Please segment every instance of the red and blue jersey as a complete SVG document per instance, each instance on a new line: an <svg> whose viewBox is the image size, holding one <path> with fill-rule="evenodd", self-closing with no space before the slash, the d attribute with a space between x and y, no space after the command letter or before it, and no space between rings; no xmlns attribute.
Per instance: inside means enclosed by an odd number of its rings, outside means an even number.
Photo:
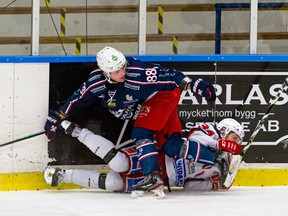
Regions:
<svg viewBox="0 0 288 216"><path fill-rule="evenodd" d="M127 57L126 81L121 83L112 84L107 81L99 68L97 68L91 72L88 78L74 93L67 101L61 109L62 113L67 116L72 116L82 109L89 106L99 98L101 99L102 106L106 108L118 118L125 119L134 118L140 108L136 105L142 103L153 94L159 91L171 91L178 87L183 79L186 77L181 71L165 68L160 65L156 65L144 62L131 57Z"/></svg>

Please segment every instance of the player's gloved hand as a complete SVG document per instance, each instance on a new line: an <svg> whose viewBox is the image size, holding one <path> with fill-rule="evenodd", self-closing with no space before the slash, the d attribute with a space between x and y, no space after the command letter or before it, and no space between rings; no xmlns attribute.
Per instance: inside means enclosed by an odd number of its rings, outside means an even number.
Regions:
<svg viewBox="0 0 288 216"><path fill-rule="evenodd" d="M237 154L241 153L242 149L241 145L234 141L222 139L218 139L217 142L217 149L222 151L229 152L235 155L236 154Z"/></svg>
<svg viewBox="0 0 288 216"><path fill-rule="evenodd" d="M59 117L59 113L56 111L49 110L49 115L47 116L47 120L44 128L46 132L46 137L47 135L48 141L49 141L54 139L59 129L60 124L61 122L61 118Z"/></svg>
<svg viewBox="0 0 288 216"><path fill-rule="evenodd" d="M215 87L214 89L213 85L209 84L207 88L202 92L202 96L205 97L206 101L211 102L216 100Z"/></svg>
<svg viewBox="0 0 288 216"><path fill-rule="evenodd" d="M190 87L193 92L198 94L203 97L209 102L215 101L216 99L215 89L212 84L209 83L204 81L201 79L197 79L194 83L192 82Z"/></svg>

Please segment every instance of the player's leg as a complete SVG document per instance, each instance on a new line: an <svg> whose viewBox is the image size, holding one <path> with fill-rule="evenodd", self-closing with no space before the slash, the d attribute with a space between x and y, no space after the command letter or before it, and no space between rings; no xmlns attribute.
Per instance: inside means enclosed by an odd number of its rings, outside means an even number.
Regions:
<svg viewBox="0 0 288 216"><path fill-rule="evenodd" d="M163 181L158 170L158 153L154 141L154 136L156 131L162 131L175 107L171 106L171 100L176 101L175 104L178 105L179 96L179 92L175 91L170 92L159 92L146 102L142 105L142 109L139 114L134 124L134 127L132 133L132 138L135 142L140 164L141 164L142 170L146 178L136 186L135 185L135 190L143 190L147 191L152 190L163 187Z"/></svg>
<svg viewBox="0 0 288 216"><path fill-rule="evenodd" d="M182 137L182 125L179 118L178 113L178 103L180 95L180 91L175 91L174 100L170 102L169 107L170 105L169 114L169 118L167 118L166 122L161 131L158 132L162 133L162 136L165 140L169 138L169 136L173 134L174 133L178 133L180 137L181 135ZM165 142L159 142L159 144L157 139L157 145L160 149L162 147Z"/></svg>
<svg viewBox="0 0 288 216"><path fill-rule="evenodd" d="M182 158L205 164L212 165L214 165L215 157L215 152L212 151L207 147L199 143L194 141L186 140L182 139L178 133L174 133L168 138L162 148L165 154L170 157L173 158Z"/></svg>
<svg viewBox="0 0 288 216"><path fill-rule="evenodd" d="M86 188L95 189L101 189L111 191L122 191L124 185L123 180L119 173L111 171L106 174L101 174L100 172L93 170L68 169L64 169L48 167L44 172L44 181L52 186L57 186L62 183L71 183L82 186Z"/></svg>
<svg viewBox="0 0 288 216"><path fill-rule="evenodd" d="M142 104L142 108L134 124L134 127L140 127L148 129L152 131L163 131L168 123L171 122L171 118L172 116L174 121L175 115L178 120L178 102L180 98L180 91L178 88L173 91L169 91L159 92L153 96L153 97ZM181 128L181 124L180 121L175 123L179 127ZM172 131L168 131L166 128L165 133L172 133ZM168 128L171 128L171 124L170 124ZM177 127L177 132L179 129ZM180 129L180 133L181 131L182 129Z"/></svg>
<svg viewBox="0 0 288 216"><path fill-rule="evenodd" d="M158 169L158 152L154 143L154 132L143 128L133 128L133 136L136 141L135 143L139 162L141 166L142 171L145 177L142 181L138 182L133 188L132 196L142 196L146 191L150 191L158 197L165 197L164 193L162 189L164 184Z"/></svg>
<svg viewBox="0 0 288 216"><path fill-rule="evenodd" d="M87 129L83 129L74 123L64 120L61 124L61 125L64 129L66 134L70 135L77 138L78 140L86 146L96 155L105 161L113 171L118 172L124 172L128 170L128 159L123 153L116 150L114 144L110 141L103 137L95 134Z"/></svg>

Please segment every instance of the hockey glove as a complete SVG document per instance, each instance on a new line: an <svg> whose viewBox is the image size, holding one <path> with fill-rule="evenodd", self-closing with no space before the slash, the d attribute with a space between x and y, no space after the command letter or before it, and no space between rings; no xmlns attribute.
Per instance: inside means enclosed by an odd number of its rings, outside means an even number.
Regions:
<svg viewBox="0 0 288 216"><path fill-rule="evenodd" d="M55 111L50 110L47 119L44 129L45 129L48 140L49 141L54 139L59 129L60 124L61 122L61 118L59 117L59 113Z"/></svg>
<svg viewBox="0 0 288 216"><path fill-rule="evenodd" d="M217 142L217 149L222 151L229 152L235 155L240 153L242 150L242 149L241 145L236 142L229 140L222 139L218 139Z"/></svg>
<svg viewBox="0 0 288 216"><path fill-rule="evenodd" d="M209 102L215 101L216 99L215 89L212 84L209 83L204 81L201 79L197 79L194 83L192 87L191 85L191 90L195 93L199 94L200 96L205 97L205 99Z"/></svg>

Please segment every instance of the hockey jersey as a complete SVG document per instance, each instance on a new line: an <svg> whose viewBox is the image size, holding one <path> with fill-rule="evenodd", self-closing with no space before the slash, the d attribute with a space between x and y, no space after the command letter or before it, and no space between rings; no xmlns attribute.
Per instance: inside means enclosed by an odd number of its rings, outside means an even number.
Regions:
<svg viewBox="0 0 288 216"><path fill-rule="evenodd" d="M169 184L171 187L175 186L179 186L183 187L188 190L211 190L213 186L213 181L211 177L220 175L220 170L215 164L214 166L200 163L196 163L192 161L182 158L178 159L170 158L166 156L165 159L165 163L167 175L169 180ZM219 137L219 132L213 126L209 124L203 123L191 129L191 131L188 136L189 140L195 141L207 146L212 146Z"/></svg>
<svg viewBox="0 0 288 216"><path fill-rule="evenodd" d="M107 81L99 68L97 68L91 72L88 78L68 100L60 110L65 116L73 116L79 110L89 106L99 98L101 99L102 105L118 118L125 119L135 119L140 108L139 104L143 103L146 99L150 97L158 91L170 91L179 86L181 82L186 76L180 71L172 69L168 69L158 65L146 63L131 57L127 57L126 81L121 83L112 84Z"/></svg>

